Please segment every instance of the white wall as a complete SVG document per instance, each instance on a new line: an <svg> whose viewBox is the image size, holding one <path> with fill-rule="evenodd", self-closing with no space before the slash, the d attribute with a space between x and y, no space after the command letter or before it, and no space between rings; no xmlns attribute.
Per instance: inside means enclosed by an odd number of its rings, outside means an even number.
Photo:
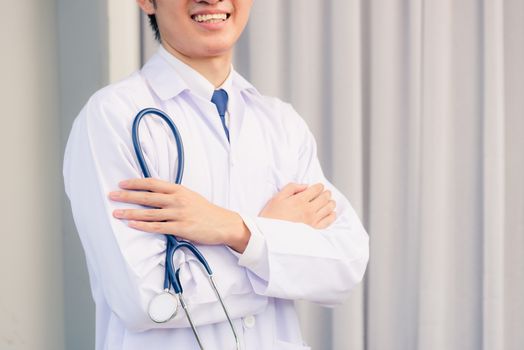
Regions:
<svg viewBox="0 0 524 350"><path fill-rule="evenodd" d="M60 221L62 184L60 178L60 122L58 104L56 17L56 1L25 0L11 2L2 9L0 16L0 43L2 47L0 62L2 69L0 89L2 112L0 143L2 166L0 174L1 191L0 210L1 229L0 262L1 289L0 300L0 349L5 350L14 349L21 350L50 349L59 350L64 348L62 236Z"/></svg>

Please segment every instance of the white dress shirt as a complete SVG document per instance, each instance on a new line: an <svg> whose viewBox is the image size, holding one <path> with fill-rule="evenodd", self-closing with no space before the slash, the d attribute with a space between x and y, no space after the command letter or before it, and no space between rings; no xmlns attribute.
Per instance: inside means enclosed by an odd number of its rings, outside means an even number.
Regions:
<svg viewBox="0 0 524 350"><path fill-rule="evenodd" d="M202 195L214 204L239 212L252 234L245 253L239 254L224 246L197 245L210 264L218 287L230 312L243 349L256 350L309 349L303 344L293 300L302 299L329 306L343 302L353 287L362 280L368 259L368 236L347 199L325 179L317 158L315 141L304 121L289 104L262 95L233 69L222 86L228 93L229 143L214 104L210 101L214 87L197 72L161 48L140 70L122 81L102 89L93 95L75 120L66 148L63 168L66 193L70 199L74 218L85 252L93 296L96 306L96 350L199 349L182 310L168 323L156 324L148 317L148 303L163 287L166 237L131 229L125 221L113 218L112 211L118 208L138 208L140 206L108 200L108 192L119 189L118 182L124 179L142 177L132 146L131 126L137 111L147 107L155 107L166 112L176 124L182 136L185 150L185 169L182 184ZM337 219L328 229L318 230L304 224L258 217L259 210L288 182L313 184L321 181L330 190L337 205ZM184 294L206 349L234 349L233 337L221 308L193 255L182 253L176 255L176 266L180 266ZM175 182L177 150L170 130L158 117L145 117L140 128L142 149L153 177Z"/></svg>

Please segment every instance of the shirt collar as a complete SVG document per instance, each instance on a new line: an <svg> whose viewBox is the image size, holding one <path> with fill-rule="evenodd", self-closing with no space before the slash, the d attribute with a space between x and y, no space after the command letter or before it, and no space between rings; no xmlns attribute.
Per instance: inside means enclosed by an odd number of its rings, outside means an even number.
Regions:
<svg viewBox="0 0 524 350"><path fill-rule="evenodd" d="M142 68L142 72L148 81L151 87L162 100L166 100L174 97L186 90L190 91L194 94L209 101L211 100L215 87L198 72L171 54L161 46L158 51ZM219 88L224 88L230 96L233 89L244 90L258 94L258 90L233 69L232 65L230 73L224 82Z"/></svg>

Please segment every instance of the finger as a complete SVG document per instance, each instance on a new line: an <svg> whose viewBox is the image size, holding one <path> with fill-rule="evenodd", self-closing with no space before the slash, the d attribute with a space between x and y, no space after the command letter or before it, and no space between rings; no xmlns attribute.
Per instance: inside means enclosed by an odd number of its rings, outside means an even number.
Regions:
<svg viewBox="0 0 524 350"><path fill-rule="evenodd" d="M167 221L165 220L173 221L177 219L174 217L174 213L172 210L164 209L148 209L144 210L140 209L118 209L113 211L113 215L115 218L122 219L140 221Z"/></svg>
<svg viewBox="0 0 524 350"><path fill-rule="evenodd" d="M128 226L135 229L146 232L154 233L167 234L174 234L177 230L178 226L177 222L156 222L134 221L129 221Z"/></svg>
<svg viewBox="0 0 524 350"><path fill-rule="evenodd" d="M319 195L321 194L324 189L324 188L323 184L319 183L318 183L311 186L300 193L297 196L307 201L310 201L314 199Z"/></svg>
<svg viewBox="0 0 524 350"><path fill-rule="evenodd" d="M166 194L162 194L144 191L114 191L109 194L109 199L119 202L138 204L146 206L160 208L167 207L170 203L170 196Z"/></svg>
<svg viewBox="0 0 524 350"><path fill-rule="evenodd" d="M132 190L142 190L154 192L159 193L170 194L175 192L180 185L179 185L162 180L153 178L133 178L135 179L130 179L119 182L119 186L123 189Z"/></svg>
<svg viewBox="0 0 524 350"><path fill-rule="evenodd" d="M324 229L329 227L336 219L336 214L335 212L331 212L331 213L318 222L314 227L318 229Z"/></svg>
<svg viewBox="0 0 524 350"><path fill-rule="evenodd" d="M305 190L308 186L307 184L302 184L290 183L288 184L282 188L278 194L279 195L285 198L289 197Z"/></svg>
<svg viewBox="0 0 524 350"><path fill-rule="evenodd" d="M331 200L329 200L325 205L316 212L315 216L317 220L315 221L319 221L321 220L335 210L336 206L336 205L335 201Z"/></svg>
<svg viewBox="0 0 524 350"><path fill-rule="evenodd" d="M309 204L314 212L316 212L328 204L331 199L331 191L327 190L325 190L316 198L309 203Z"/></svg>

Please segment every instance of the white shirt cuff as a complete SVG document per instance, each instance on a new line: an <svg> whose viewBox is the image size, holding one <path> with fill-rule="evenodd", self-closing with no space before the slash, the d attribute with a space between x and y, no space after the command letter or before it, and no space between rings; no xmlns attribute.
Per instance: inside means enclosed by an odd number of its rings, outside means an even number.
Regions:
<svg viewBox="0 0 524 350"><path fill-rule="evenodd" d="M267 281L269 277L269 268L267 248L265 238L253 219L240 213L239 214L250 231L251 235L245 250L242 254L230 249L233 254L239 258L238 264L247 268L255 273L261 278Z"/></svg>

